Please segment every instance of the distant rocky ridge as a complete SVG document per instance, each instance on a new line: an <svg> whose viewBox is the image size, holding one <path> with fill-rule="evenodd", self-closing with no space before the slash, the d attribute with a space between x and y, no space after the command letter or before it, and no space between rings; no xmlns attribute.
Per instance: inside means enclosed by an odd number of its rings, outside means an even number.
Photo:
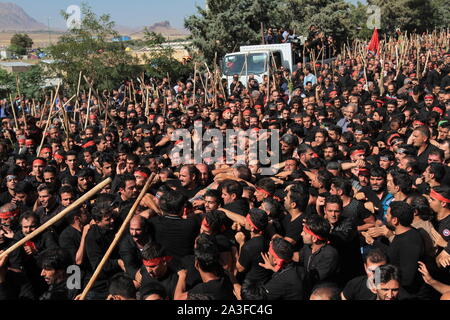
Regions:
<svg viewBox="0 0 450 320"><path fill-rule="evenodd" d="M17 31L42 31L47 30L47 26L37 21L31 17L19 6L15 4L11 3L0 3L0 32Z"/></svg>

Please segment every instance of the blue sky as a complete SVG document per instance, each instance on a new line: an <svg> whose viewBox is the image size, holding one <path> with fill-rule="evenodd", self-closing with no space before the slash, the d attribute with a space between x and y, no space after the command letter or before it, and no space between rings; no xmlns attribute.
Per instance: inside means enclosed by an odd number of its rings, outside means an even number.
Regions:
<svg viewBox="0 0 450 320"><path fill-rule="evenodd" d="M196 13L196 4L200 6L204 6L206 0L102 0L42 0L38 1L34 0L7 0L4 2L11 2L20 6L32 17L38 21L46 25L49 23L51 28L65 28L65 23L60 14L60 10L65 10L71 5L79 5L83 2L88 3L96 14L101 14L108 13L116 24L133 28L154 24L152 23L168 20L175 28L183 28L183 22L185 17L190 15ZM355 4L358 0L346 0ZM365 0L360 0L365 4Z"/></svg>
<svg viewBox="0 0 450 320"><path fill-rule="evenodd" d="M7 0L1 2L7 2L14 3L20 6L32 17L38 21L46 25L48 24L48 18L50 18L50 27L60 28L64 28L65 23L60 14L61 9L65 11L70 5L79 5L85 1L93 10L97 14L110 14L112 19L116 24L129 27L138 27L146 25L150 25L156 22L168 20L175 28L183 28L184 17L196 13L196 4L204 6L205 0L100 0L87 0L83 1L77 0L43 0L39 1L31 0Z"/></svg>

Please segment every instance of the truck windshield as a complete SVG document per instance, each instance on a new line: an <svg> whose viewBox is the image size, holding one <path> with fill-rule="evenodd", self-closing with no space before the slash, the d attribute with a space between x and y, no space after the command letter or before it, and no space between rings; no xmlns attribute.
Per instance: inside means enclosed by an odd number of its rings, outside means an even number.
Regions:
<svg viewBox="0 0 450 320"><path fill-rule="evenodd" d="M223 73L228 76L232 76L235 74L241 75L254 74L256 75L261 74L267 71L267 53L250 53L248 54L235 54L226 56L224 60Z"/></svg>

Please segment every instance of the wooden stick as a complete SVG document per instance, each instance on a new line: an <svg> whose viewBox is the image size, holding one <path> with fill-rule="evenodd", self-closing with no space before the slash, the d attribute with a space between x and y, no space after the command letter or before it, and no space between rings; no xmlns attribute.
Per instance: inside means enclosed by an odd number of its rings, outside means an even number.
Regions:
<svg viewBox="0 0 450 320"><path fill-rule="evenodd" d="M11 106L13 113L16 129L19 130L19 128L17 118L15 111L15 109L11 94L10 93L10 98Z"/></svg>
<svg viewBox="0 0 450 320"><path fill-rule="evenodd" d="M196 81L195 77L196 79L197 69L197 65L198 64L194 63L194 70L193 83L194 81L193 85L193 89L192 104L195 104L196 86Z"/></svg>
<svg viewBox="0 0 450 320"><path fill-rule="evenodd" d="M16 243L7 249L7 250L0 254L0 258L3 258L4 256L9 254L23 245L28 241L32 239L60 220L70 212L75 209L93 196L100 191L107 185L112 182L112 178L108 178L103 181L86 193L65 209L35 230L31 233L27 235Z"/></svg>
<svg viewBox="0 0 450 320"><path fill-rule="evenodd" d="M81 82L82 71L80 71L78 83L76 95L76 101L73 112L73 118L74 122L76 120L76 116L77 112L76 113L77 108L79 105L79 94Z"/></svg>
<svg viewBox="0 0 450 320"><path fill-rule="evenodd" d="M85 123L84 130L86 130L88 124L90 109L90 105L92 90L91 86L89 89L88 102L87 106L86 119Z"/></svg>
<svg viewBox="0 0 450 320"><path fill-rule="evenodd" d="M60 86L60 84L58 84L57 89L55 93L53 101L51 105L50 106L48 119L44 130L39 148L37 150L37 156L39 156L40 151L44 142L46 136L45 136L49 125L52 113L58 94Z"/></svg>
<svg viewBox="0 0 450 320"><path fill-rule="evenodd" d="M146 192L152 183L156 174L152 173L135 202L134 203L127 216L105 254L96 269L82 293L79 300L84 300L87 294L93 285L101 271L104 265L109 258L112 252L116 246L129 223L133 217L135 212Z"/></svg>

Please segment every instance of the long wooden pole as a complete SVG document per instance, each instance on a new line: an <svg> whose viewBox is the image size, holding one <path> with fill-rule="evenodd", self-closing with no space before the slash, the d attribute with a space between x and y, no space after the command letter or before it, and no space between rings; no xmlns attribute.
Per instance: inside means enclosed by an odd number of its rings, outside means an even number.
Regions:
<svg viewBox="0 0 450 320"><path fill-rule="evenodd" d="M118 243L122 235L133 217L135 212L146 192L150 186L156 175L154 172L148 179L142 190L129 212L127 216L105 254L96 269L82 293L79 300L84 300L87 294L93 285L101 271L104 265L109 258L112 252Z"/></svg>
<svg viewBox="0 0 450 320"><path fill-rule="evenodd" d="M73 119L75 122L76 118L76 112L78 106L79 108L79 94L81 82L82 71L80 71L78 83L76 95L76 99L75 106L73 112Z"/></svg>
<svg viewBox="0 0 450 320"><path fill-rule="evenodd" d="M48 119L44 130L39 148L37 150L37 156L39 156L40 150L41 149L44 142L46 136L45 136L49 125L52 113L58 94L60 86L60 84L58 84L57 89L55 93L54 98L51 105L50 106Z"/></svg>
<svg viewBox="0 0 450 320"><path fill-rule="evenodd" d="M93 196L100 191L107 185L112 182L112 178L108 178L103 181L86 193L65 209L35 230L31 233L27 235L16 243L7 249L7 250L0 254L0 258L3 258L4 256L9 254L23 245L28 241L32 239L60 220L66 216L70 212L75 209L83 203L88 200Z"/></svg>
<svg viewBox="0 0 450 320"><path fill-rule="evenodd" d="M86 130L88 124L90 109L90 105L92 90L91 86L89 89L88 101L87 106L86 119L84 127L84 130Z"/></svg>
<svg viewBox="0 0 450 320"><path fill-rule="evenodd" d="M10 93L10 98L11 106L14 118L16 129L17 130L19 130L19 127L17 117L15 111L15 109L11 94Z"/></svg>

